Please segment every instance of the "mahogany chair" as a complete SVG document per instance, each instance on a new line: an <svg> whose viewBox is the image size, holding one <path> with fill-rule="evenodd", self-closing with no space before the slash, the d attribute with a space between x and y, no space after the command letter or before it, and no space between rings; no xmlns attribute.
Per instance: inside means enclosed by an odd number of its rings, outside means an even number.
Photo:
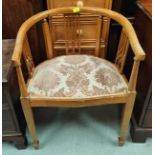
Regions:
<svg viewBox="0 0 155 155"><path fill-rule="evenodd" d="M122 120L119 138L119 144L123 145L125 141L125 138L131 116L136 94L136 88L137 78L140 62L145 59L145 54L139 43L135 32L130 22L125 17L118 13L107 9L103 9L88 7L67 7L63 8L60 8L44 11L33 16L23 23L18 32L14 52L12 58L16 68L21 95L21 103L27 123L29 131L32 137L34 149L39 147L39 141L36 134L35 124L34 122L32 108L37 107L82 107L86 107L111 104L123 104L123 111ZM122 27L122 31L118 47L115 63L111 63L104 58L100 58L102 54L101 45L101 37L104 31L105 26L101 22L105 18L107 22L107 26L109 26L110 19L117 21ZM94 50L92 51L94 55L82 54L82 49L81 40L76 33L77 31L77 27L80 26L80 16L84 13L91 13L98 16L97 23L97 27L94 31L96 32L96 44ZM36 66L34 64L27 36L28 31L33 25L42 20L42 24L46 48L47 60ZM51 32L52 28L49 26L48 19L59 14L64 15L64 27L65 43L64 41L66 55L54 57L55 47L53 43ZM130 44L134 54L134 61L129 81L124 78L123 70L128 50ZM24 80L21 65L21 57L24 57L29 77L27 81ZM108 29L105 30L108 34ZM71 22L68 21L70 17Z"/></svg>

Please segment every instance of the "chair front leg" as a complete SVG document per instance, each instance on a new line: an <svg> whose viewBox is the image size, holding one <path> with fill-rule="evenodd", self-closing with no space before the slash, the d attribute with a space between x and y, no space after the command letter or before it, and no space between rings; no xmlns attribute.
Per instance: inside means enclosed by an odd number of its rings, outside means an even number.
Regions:
<svg viewBox="0 0 155 155"><path fill-rule="evenodd" d="M136 92L130 94L127 102L125 103L123 111L121 126L120 134L119 139L119 144L120 146L124 144L125 142L126 136L128 129L130 121L130 120L132 113L135 100L136 94Z"/></svg>
<svg viewBox="0 0 155 155"><path fill-rule="evenodd" d="M39 141L37 137L36 132L35 124L33 116L32 107L31 107L28 99L21 98L21 103L22 107L25 117L29 131L32 138L33 142L32 144L35 149L38 149L39 147Z"/></svg>

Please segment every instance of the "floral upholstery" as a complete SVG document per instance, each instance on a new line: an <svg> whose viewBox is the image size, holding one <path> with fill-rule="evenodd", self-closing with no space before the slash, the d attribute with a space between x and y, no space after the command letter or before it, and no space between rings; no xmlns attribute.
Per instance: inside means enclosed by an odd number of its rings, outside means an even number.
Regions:
<svg viewBox="0 0 155 155"><path fill-rule="evenodd" d="M114 65L106 60L97 57L85 55L69 55L67 56L60 56L46 61L42 63L35 68L34 73L32 77L27 84L29 93L31 97L43 97L62 98L66 97L73 98L83 98L92 97L92 98L101 96L114 95L118 93L125 93L127 90L127 85L122 77L119 73Z"/></svg>

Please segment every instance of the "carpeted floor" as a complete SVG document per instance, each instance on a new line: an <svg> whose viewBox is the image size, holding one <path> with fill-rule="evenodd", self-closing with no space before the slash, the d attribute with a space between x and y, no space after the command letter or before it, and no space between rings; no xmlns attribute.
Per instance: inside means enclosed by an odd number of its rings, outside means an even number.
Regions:
<svg viewBox="0 0 155 155"><path fill-rule="evenodd" d="M3 143L2 148L3 146L3 155L64 155L152 155L152 142L151 138L148 138L146 143L132 143L130 136L128 134L126 143L123 147L119 147L117 142L118 134L119 134L120 120L119 121L120 116L119 113L120 111L118 106L103 106L90 108L70 109L35 109L35 116L38 136L40 140L40 150L34 150L31 145L31 139L29 134L27 131L27 135L29 144L26 150L17 150L12 143Z"/></svg>

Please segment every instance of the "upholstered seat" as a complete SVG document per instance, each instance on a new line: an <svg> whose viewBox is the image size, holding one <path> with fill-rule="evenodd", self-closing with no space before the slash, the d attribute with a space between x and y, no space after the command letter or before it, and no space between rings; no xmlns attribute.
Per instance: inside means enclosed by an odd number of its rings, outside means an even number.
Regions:
<svg viewBox="0 0 155 155"><path fill-rule="evenodd" d="M73 98L82 98L93 97L91 98L102 96L110 95L114 95L118 93L127 93L127 85L122 77L114 65L106 60L94 56L82 55L69 55L67 56L60 56L46 61L42 63L35 68L34 73L32 77L29 81L27 85L28 85L28 91L31 97L47 97L62 98L66 97Z"/></svg>

